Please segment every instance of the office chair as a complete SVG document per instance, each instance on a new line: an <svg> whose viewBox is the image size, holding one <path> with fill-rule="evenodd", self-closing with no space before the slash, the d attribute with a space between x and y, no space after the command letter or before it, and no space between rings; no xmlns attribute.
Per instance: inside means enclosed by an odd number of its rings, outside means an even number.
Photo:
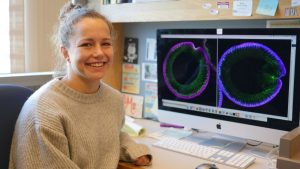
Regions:
<svg viewBox="0 0 300 169"><path fill-rule="evenodd" d="M3 169L7 169L8 167L10 150L14 128L17 119L23 105L27 99L33 92L33 90L31 89L15 85L9 84L0 84L0 162L0 168Z"/></svg>

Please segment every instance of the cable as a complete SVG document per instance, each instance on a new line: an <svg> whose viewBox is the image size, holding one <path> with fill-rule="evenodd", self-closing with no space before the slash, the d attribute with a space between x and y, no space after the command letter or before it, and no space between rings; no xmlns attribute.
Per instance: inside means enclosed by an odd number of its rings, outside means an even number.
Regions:
<svg viewBox="0 0 300 169"><path fill-rule="evenodd" d="M265 158L267 159L267 165L269 169L276 169L277 159L277 158L279 154L279 146L274 146L273 149L270 150L267 154Z"/></svg>

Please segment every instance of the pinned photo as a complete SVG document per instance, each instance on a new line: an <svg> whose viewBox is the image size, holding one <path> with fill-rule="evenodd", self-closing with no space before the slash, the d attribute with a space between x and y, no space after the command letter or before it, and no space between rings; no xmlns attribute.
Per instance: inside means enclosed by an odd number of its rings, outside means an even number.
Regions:
<svg viewBox="0 0 300 169"><path fill-rule="evenodd" d="M138 62L138 39L136 38L125 38L125 40L124 55L123 62L126 63L137 64Z"/></svg>
<svg viewBox="0 0 300 169"><path fill-rule="evenodd" d="M155 63L143 63L142 66L142 80L148 81L157 82L157 64Z"/></svg>

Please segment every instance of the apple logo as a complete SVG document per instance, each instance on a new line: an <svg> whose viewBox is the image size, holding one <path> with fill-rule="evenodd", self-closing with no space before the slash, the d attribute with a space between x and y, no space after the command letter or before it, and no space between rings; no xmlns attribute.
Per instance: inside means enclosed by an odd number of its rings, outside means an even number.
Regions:
<svg viewBox="0 0 300 169"><path fill-rule="evenodd" d="M221 129L221 124L219 122L216 126L217 129Z"/></svg>

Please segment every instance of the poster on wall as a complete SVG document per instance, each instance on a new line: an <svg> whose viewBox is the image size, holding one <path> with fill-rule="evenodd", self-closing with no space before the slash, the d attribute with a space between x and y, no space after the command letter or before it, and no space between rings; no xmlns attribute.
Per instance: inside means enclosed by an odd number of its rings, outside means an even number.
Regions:
<svg viewBox="0 0 300 169"><path fill-rule="evenodd" d="M232 12L233 16L252 16L252 5L253 7L252 2L253 4L252 0L234 0L233 3Z"/></svg>
<svg viewBox="0 0 300 169"><path fill-rule="evenodd" d="M137 118L142 118L143 114L143 105L144 97L139 95L125 94L123 94L124 98L124 102L125 114L132 117Z"/></svg>
<svg viewBox="0 0 300 169"><path fill-rule="evenodd" d="M144 102L144 118L153 119L153 120L157 120L157 83L147 82L145 83Z"/></svg>
<svg viewBox="0 0 300 169"><path fill-rule="evenodd" d="M256 12L256 14L271 16L275 16L276 11L278 7L279 1L280 0L272 0L266 1L260 0L257 7Z"/></svg>
<svg viewBox="0 0 300 169"><path fill-rule="evenodd" d="M140 90L140 69L139 65L131 64L123 64L122 67L122 87L121 91L127 93L139 94Z"/></svg>
<svg viewBox="0 0 300 169"><path fill-rule="evenodd" d="M300 0L291 0L291 6L293 7L300 6Z"/></svg>
<svg viewBox="0 0 300 169"><path fill-rule="evenodd" d="M142 80L147 81L157 82L157 64L155 63L143 63L142 66Z"/></svg>
<svg viewBox="0 0 300 169"><path fill-rule="evenodd" d="M123 63L127 63L136 64L138 63L138 39L136 38L132 38L126 37L125 40L124 48L124 52Z"/></svg>
<svg viewBox="0 0 300 169"><path fill-rule="evenodd" d="M156 46L156 39L152 38L147 38L146 41L146 58L144 58L148 61L157 61Z"/></svg>

